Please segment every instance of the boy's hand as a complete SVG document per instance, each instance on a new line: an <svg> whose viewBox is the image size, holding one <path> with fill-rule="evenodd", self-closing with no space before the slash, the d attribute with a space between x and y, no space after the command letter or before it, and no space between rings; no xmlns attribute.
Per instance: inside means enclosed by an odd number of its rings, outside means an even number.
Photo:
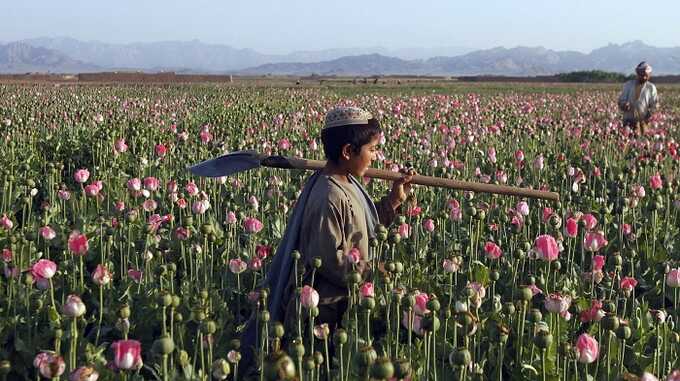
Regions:
<svg viewBox="0 0 680 381"><path fill-rule="evenodd" d="M415 174L415 170L412 168L405 168L399 171L404 175L399 179L394 181L390 192L388 196L389 201L393 209L397 209L406 199L411 190L412 186L411 182L413 177Z"/></svg>

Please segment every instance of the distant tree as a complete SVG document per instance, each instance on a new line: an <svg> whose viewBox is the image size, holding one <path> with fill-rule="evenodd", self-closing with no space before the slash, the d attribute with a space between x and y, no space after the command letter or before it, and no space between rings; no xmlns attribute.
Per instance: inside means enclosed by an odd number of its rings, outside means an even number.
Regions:
<svg viewBox="0 0 680 381"><path fill-rule="evenodd" d="M557 75L558 79L562 82L591 82L595 83L608 82L614 83L618 82L622 82L635 77L632 75L627 76L621 73L609 72L598 70L592 70L590 71L578 71L566 73L561 73Z"/></svg>

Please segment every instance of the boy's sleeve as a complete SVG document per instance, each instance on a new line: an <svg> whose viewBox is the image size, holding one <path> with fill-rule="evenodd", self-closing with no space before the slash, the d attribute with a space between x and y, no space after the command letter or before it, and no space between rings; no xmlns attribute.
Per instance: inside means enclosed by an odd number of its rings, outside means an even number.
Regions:
<svg viewBox="0 0 680 381"><path fill-rule="evenodd" d="M307 264L311 269L313 266L313 257L319 257L322 261L321 266L316 273L332 284L339 287L346 287L346 283L345 276L351 267L349 263L345 258L345 254L347 250L344 240L343 228L345 221L340 209L334 204L329 202L317 211L318 215L314 219L318 221L311 230L308 239L309 240L305 245L308 251L305 255Z"/></svg>
<svg viewBox="0 0 680 381"><path fill-rule="evenodd" d="M401 205L396 211L392 208L387 196L384 196L377 202L375 204L379 219L380 223L385 226L389 226L395 218L398 213L401 209Z"/></svg>

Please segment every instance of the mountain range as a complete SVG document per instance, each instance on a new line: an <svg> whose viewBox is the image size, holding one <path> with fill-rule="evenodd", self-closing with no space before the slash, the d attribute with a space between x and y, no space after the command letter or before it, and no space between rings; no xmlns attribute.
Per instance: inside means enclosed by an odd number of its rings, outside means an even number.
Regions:
<svg viewBox="0 0 680 381"><path fill-rule="evenodd" d="M147 71L174 71L180 73L234 74L253 75L336 75L340 76L361 75L493 75L524 76L545 75L582 70L602 70L629 74L638 62L646 60L652 64L655 74L680 74L680 47L663 48L651 46L637 40L622 44L610 44L587 53L553 50L542 47L521 47L477 50L461 47L421 48L393 50L378 47L294 52L287 54L263 54L251 49L238 49L227 45L209 44L195 40L179 42L172 41L147 43L115 44L64 38L37 38L0 44L0 73L46 72L65 73L130 70Z"/></svg>

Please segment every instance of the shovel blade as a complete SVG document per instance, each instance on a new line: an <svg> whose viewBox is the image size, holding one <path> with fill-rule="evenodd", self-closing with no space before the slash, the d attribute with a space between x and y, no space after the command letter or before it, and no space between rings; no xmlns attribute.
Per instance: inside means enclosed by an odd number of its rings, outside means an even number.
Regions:
<svg viewBox="0 0 680 381"><path fill-rule="evenodd" d="M196 175L204 177L218 177L227 176L244 171L261 167L261 157L254 151L237 151L213 159L207 160L189 167L190 172Z"/></svg>

